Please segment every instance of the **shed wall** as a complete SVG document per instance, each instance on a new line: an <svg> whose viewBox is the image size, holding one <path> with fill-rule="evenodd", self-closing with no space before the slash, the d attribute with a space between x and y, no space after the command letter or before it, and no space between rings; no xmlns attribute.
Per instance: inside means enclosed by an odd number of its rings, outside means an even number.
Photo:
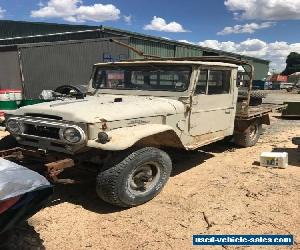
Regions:
<svg viewBox="0 0 300 250"><path fill-rule="evenodd" d="M22 89L20 68L19 63L18 52L16 51L1 51L0 54L0 89Z"/></svg>
<svg viewBox="0 0 300 250"><path fill-rule="evenodd" d="M175 56L176 57L182 57L189 56L187 57L199 56L203 56L203 52L202 50L189 47L177 46L176 45Z"/></svg>
<svg viewBox="0 0 300 250"><path fill-rule="evenodd" d="M21 47L20 49L24 78L24 93L26 98L37 98L43 89L54 89L59 86L64 85L84 85L88 83L91 73L93 64L99 62L117 60L121 57L126 58L128 57L128 49L111 43L106 39L96 39L96 40L80 42L54 43L50 45L26 47ZM127 42L127 39L123 39L122 42Z"/></svg>
<svg viewBox="0 0 300 250"><path fill-rule="evenodd" d="M164 57L174 57L175 46L158 42L156 42L148 40L144 40L136 38L130 38L130 45L133 47L142 51L146 54L154 55ZM132 59L141 58L139 55L131 50L129 50L129 57Z"/></svg>
<svg viewBox="0 0 300 250"><path fill-rule="evenodd" d="M254 80L264 80L268 77L267 76L269 69L269 64L264 63L260 62L257 62L253 60L250 61L254 67Z"/></svg>

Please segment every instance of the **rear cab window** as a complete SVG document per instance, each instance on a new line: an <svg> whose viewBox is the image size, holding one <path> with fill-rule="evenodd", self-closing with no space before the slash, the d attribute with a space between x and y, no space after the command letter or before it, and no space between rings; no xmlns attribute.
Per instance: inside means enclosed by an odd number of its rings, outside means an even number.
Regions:
<svg viewBox="0 0 300 250"><path fill-rule="evenodd" d="M215 70L214 68L213 70L207 69L202 69L200 72L196 86L195 94L204 94L209 95L224 94L228 94L230 93L231 79L231 70L227 70L219 69Z"/></svg>

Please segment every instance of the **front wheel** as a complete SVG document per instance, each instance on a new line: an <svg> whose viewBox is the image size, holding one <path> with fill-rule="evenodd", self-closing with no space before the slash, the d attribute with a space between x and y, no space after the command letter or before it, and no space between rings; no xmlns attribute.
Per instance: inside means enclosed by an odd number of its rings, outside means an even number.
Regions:
<svg viewBox="0 0 300 250"><path fill-rule="evenodd" d="M250 124L246 130L242 132L238 132L234 134L234 143L242 147L249 147L254 146L257 142L259 138L262 131L262 124L258 121L254 121L254 122Z"/></svg>
<svg viewBox="0 0 300 250"><path fill-rule="evenodd" d="M138 150L126 156L124 159L110 167L100 172L97 177L97 183L96 190L99 197L108 203L122 207L131 207L140 205L152 199L160 192L170 176L172 168L172 163L170 158L167 153L159 149L151 147L147 147Z"/></svg>

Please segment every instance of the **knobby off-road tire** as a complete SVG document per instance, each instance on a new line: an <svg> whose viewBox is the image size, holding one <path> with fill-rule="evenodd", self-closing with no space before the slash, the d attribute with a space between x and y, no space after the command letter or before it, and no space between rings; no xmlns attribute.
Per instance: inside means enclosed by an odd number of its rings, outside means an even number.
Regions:
<svg viewBox="0 0 300 250"><path fill-rule="evenodd" d="M1 139L0 140L0 151L10 149L16 147L18 144L15 138L12 135L8 135L6 136Z"/></svg>
<svg viewBox="0 0 300 250"><path fill-rule="evenodd" d="M264 98L269 94L266 91L262 90L251 90L250 97L253 98ZM248 93L248 91L243 89L240 89L238 92L238 96L241 97L247 97Z"/></svg>
<svg viewBox="0 0 300 250"><path fill-rule="evenodd" d="M105 201L111 204L122 207L131 207L140 205L154 198L162 189L166 183L171 173L172 167L172 163L170 158L167 153L159 149L151 147L146 147L133 152L129 154L123 159L110 166L99 173L97 177L96 190L99 197Z"/></svg>
<svg viewBox="0 0 300 250"><path fill-rule="evenodd" d="M262 124L258 121L254 121L244 132L236 133L234 135L234 143L242 147L249 147L254 146L257 142L259 138L262 131Z"/></svg>
<svg viewBox="0 0 300 250"><path fill-rule="evenodd" d="M258 90L254 91L256 90L252 91L251 90L250 97L253 98L266 98L267 94L265 91L260 91Z"/></svg>

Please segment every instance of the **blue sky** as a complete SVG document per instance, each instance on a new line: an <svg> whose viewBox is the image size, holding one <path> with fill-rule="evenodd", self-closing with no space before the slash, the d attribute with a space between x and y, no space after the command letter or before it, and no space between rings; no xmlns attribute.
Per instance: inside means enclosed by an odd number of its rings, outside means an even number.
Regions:
<svg viewBox="0 0 300 250"><path fill-rule="evenodd" d="M159 0L146 1L142 0L104 0L0 0L0 17L4 19L64 23L97 25L101 24L176 40L181 40L201 45L264 58L272 61L271 68L281 70L284 66L284 59L290 51L300 52L300 0L250 0L246 1L236 0L217 0L201 1L197 0L183 1L175 0L171 1Z"/></svg>

